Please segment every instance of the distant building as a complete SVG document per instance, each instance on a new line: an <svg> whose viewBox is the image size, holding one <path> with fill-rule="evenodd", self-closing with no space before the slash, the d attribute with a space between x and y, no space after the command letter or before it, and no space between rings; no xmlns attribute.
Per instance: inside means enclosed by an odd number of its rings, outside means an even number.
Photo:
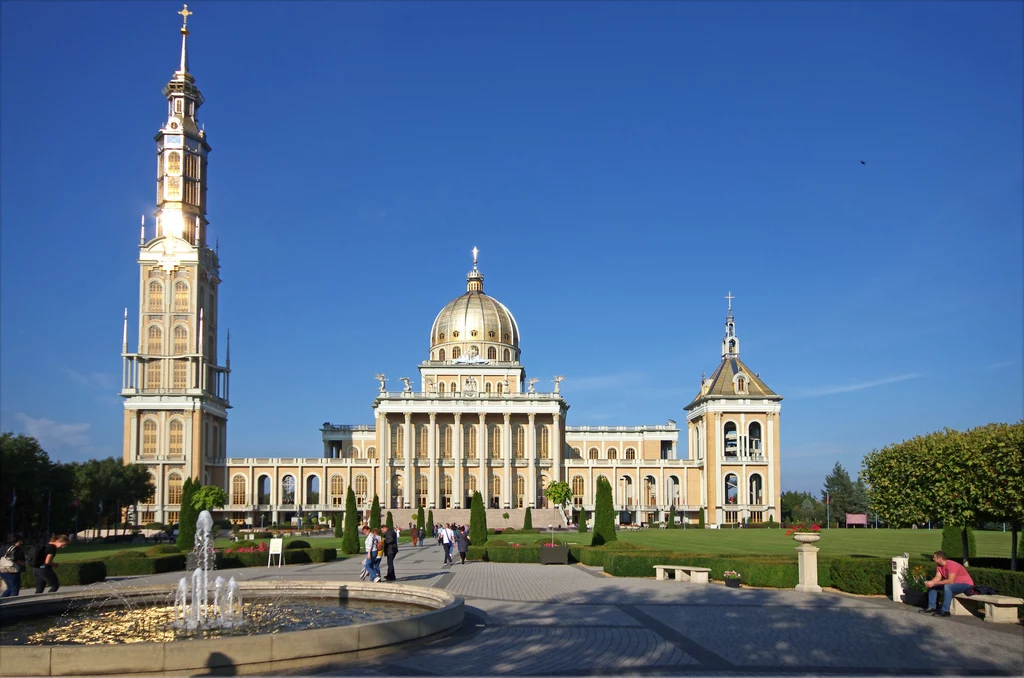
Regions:
<svg viewBox="0 0 1024 678"><path fill-rule="evenodd" d="M419 386L402 377L403 388L389 391L383 374L373 406L375 423L364 425L324 424L322 456L302 458L243 458L227 456L230 361L230 336L223 367L217 361L219 260L206 241L206 167L210 146L195 114L204 100L188 70L187 27L183 25L179 67L163 90L168 102L168 119L157 135L157 204L155 236L140 241L139 346L137 353L127 351L127 313L124 331L124 461L149 466L157 490L141 508L140 522L177 522L183 481L188 476L225 488L231 503L220 512L236 522L255 525L344 510L346 490L352 486L361 509L367 510L375 494L401 525L420 506L438 511L466 511L476 490L497 513L511 512L514 524L526 507L546 508L543 490L551 481L570 483L576 517L591 515L598 476L612 483L619 521L650 524L664 521L673 509L678 520L695 525L702 508L710 525L778 519L780 483L779 397L740 360L730 294L721 363L686 408L689 458L679 459L677 423L636 426L567 426L568 405L560 393L560 376L550 392L537 392L521 361L519 325L507 307L485 293L476 250L465 293L446 304L433 321L428 357L419 366Z"/></svg>

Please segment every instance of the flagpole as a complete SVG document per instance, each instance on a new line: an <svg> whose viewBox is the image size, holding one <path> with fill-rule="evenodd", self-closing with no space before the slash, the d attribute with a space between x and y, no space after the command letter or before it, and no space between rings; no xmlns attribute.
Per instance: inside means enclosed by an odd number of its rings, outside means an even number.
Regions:
<svg viewBox="0 0 1024 678"><path fill-rule="evenodd" d="M826 493L827 521L827 529L831 529L830 512L830 495L828 491Z"/></svg>

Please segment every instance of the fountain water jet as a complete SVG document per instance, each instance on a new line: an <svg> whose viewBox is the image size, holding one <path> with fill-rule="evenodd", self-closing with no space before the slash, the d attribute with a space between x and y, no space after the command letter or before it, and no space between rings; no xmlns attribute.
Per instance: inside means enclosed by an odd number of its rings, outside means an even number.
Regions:
<svg viewBox="0 0 1024 678"><path fill-rule="evenodd" d="M214 581L212 602L210 598L210 574L215 566L215 555L212 535L213 519L209 511L203 510L197 520L193 556L196 567L190 577L182 577L179 581L174 600L174 620L172 626L189 630L235 628L243 624L241 591L233 576L226 583L223 577L218 576Z"/></svg>

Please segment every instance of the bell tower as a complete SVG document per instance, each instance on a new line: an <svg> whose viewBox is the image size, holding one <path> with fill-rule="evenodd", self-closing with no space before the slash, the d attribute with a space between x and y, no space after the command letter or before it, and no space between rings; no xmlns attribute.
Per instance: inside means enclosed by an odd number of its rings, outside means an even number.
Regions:
<svg viewBox="0 0 1024 678"><path fill-rule="evenodd" d="M222 462L226 456L226 429L229 404L230 348L229 342L224 366L218 365L218 293L220 281L219 255L207 245L206 192L207 158L211 148L196 115L204 100L189 69L187 52L188 20L192 13L185 4L182 10L180 65L162 91L167 101L167 120L155 136L157 161L155 224L150 234L143 216L139 247L138 351L131 354L128 349L128 310L125 311L122 346L123 379L121 395L125 400L123 461L149 465L156 489L150 504L142 505L143 517L160 522L175 522L180 508L181 483L189 476L209 485L208 464Z"/></svg>

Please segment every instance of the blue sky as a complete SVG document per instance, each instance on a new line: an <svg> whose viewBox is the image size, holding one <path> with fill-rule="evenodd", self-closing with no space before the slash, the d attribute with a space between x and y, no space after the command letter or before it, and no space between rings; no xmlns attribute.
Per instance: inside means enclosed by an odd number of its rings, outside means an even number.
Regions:
<svg viewBox="0 0 1024 678"><path fill-rule="evenodd" d="M479 246L486 291L511 308L520 324L524 365L540 386L563 373L570 425L685 422L684 408L719 362L727 291L733 293L743 360L783 397L783 489L816 490L837 460L855 475L867 451L942 427L961 428L1022 417L1023 208L1022 3L584 3L289 3L192 3L190 64L208 103L199 111L210 141L209 220L222 257L221 355L227 328L232 334L232 406L228 446L231 456L319 456L321 423L371 423L376 372L411 377L427 354L430 325L441 306L464 291L472 246ZM165 116L162 88L177 65L179 5L174 3L3 3L0 7L0 170L2 245L0 428L37 435L54 458L67 460L121 453L121 316L129 307L132 349L137 342L139 216L154 212L154 135Z"/></svg>

